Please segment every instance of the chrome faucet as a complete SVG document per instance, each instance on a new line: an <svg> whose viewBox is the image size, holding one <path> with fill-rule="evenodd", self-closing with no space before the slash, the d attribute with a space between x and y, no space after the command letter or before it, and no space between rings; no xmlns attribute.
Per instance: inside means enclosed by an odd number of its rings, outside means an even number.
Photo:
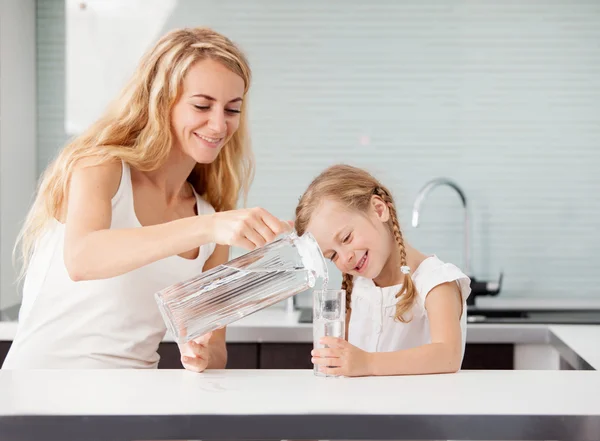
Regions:
<svg viewBox="0 0 600 441"><path fill-rule="evenodd" d="M464 254L465 266L464 271L467 276L471 276L470 271L470 253L469 230L469 216L466 196L460 187L454 182L447 178L436 178L426 183L418 193L413 206L412 219L412 226L416 228L419 224L420 209L422 204L429 192L438 186L446 185L454 189L460 197L464 208Z"/></svg>

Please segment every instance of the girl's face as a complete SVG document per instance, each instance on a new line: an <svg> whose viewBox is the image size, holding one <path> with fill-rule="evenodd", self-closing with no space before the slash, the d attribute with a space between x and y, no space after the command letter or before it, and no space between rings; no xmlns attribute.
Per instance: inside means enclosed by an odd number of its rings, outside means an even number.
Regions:
<svg viewBox="0 0 600 441"><path fill-rule="evenodd" d="M171 122L176 144L186 155L192 158L198 163L211 163L216 159L221 149L238 129L244 89L244 80L217 61L207 59L198 62L191 67L184 78L182 94L173 107Z"/></svg>
<svg viewBox="0 0 600 441"><path fill-rule="evenodd" d="M373 196L368 211L364 213L349 209L332 199L326 199L319 205L312 215L307 229L315 238L325 257L333 261L339 270L353 276L359 276L375 280L381 273L389 259L394 245L393 236L387 224L390 214L387 206L378 196Z"/></svg>

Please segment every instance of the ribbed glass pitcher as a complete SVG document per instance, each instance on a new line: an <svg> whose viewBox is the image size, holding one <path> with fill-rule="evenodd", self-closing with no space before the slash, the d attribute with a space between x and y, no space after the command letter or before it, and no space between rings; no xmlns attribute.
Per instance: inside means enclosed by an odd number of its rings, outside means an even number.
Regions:
<svg viewBox="0 0 600 441"><path fill-rule="evenodd" d="M327 288L328 272L325 260L313 236L309 233L299 236L292 232L270 243L181 283L175 284L156 293L155 297L160 311L168 329L177 343L182 344L222 327L310 288L320 289Z"/></svg>

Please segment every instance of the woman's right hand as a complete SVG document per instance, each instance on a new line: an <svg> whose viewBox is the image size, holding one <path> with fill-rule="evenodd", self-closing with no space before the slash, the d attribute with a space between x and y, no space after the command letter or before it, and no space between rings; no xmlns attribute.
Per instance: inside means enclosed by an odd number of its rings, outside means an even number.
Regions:
<svg viewBox="0 0 600 441"><path fill-rule="evenodd" d="M213 223L212 228L213 242L219 244L239 247L250 250L263 246L272 241L280 234L291 231L292 227L288 222L280 220L262 208L252 208L250 209L243 209L220 212L215 213L211 215Z"/></svg>

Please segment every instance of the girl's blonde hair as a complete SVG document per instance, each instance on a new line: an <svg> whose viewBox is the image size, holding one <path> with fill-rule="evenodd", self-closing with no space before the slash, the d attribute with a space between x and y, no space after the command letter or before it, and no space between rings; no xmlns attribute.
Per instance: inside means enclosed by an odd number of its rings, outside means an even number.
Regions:
<svg viewBox="0 0 600 441"><path fill-rule="evenodd" d="M53 218L59 218L61 208L66 199L70 177L75 166L82 158L91 158L92 164L101 164L113 160L122 160L139 171L151 171L159 168L167 161L173 145L171 126L171 111L182 92L183 79L192 65L199 61L210 59L221 63L245 81L244 96L249 89L251 77L250 67L244 54L232 41L211 29L198 27L174 30L163 36L141 59L136 70L115 101L110 104L104 114L83 133L64 147L42 175L36 197L17 240L16 252L20 243L22 261L21 278L25 272L36 242ZM254 160L249 141L246 112L247 104L245 98L242 104L239 126L236 132L223 148L215 161L210 164L197 164L188 179L197 191L218 211L234 209L242 191L246 199L254 171Z"/></svg>
<svg viewBox="0 0 600 441"><path fill-rule="evenodd" d="M399 225L397 214L392 196L389 190L365 170L346 165L335 165L328 168L315 178L301 198L296 210L295 227L300 236L304 233L316 208L327 198L339 202L347 208L363 213L367 213L373 196L379 196L386 204L390 213L388 224L396 242L401 266L407 266L404 240ZM403 316L411 309L416 297L416 289L410 275L405 275L402 287L396 295L397 299L395 318L402 322L411 321ZM346 303L347 311L351 312L351 305L350 301L353 284L353 276L343 273L342 289L346 289Z"/></svg>

